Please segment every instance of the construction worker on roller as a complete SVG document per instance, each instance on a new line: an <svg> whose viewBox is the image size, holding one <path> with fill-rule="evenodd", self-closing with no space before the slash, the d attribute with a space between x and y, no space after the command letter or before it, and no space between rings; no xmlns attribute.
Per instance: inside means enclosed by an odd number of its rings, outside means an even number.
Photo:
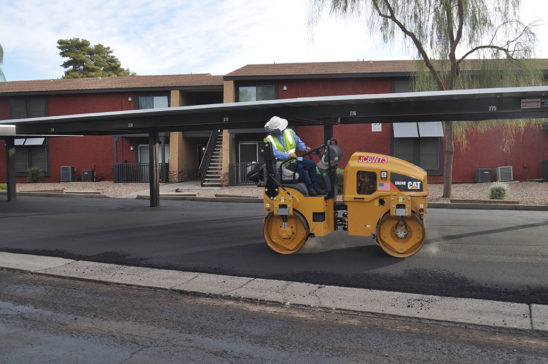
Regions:
<svg viewBox="0 0 548 364"><path fill-rule="evenodd" d="M277 116L273 116L265 125L265 130L269 135L263 140L272 144L273 155L276 160L286 160L293 157L298 159L290 162L290 166L296 169L299 175L300 180L305 183L310 196L315 196L319 194L325 194L325 191L320 189L318 176L316 170L316 165L314 161L310 159L305 159L296 155L296 149L307 152L311 151L292 129L287 128L288 121Z"/></svg>

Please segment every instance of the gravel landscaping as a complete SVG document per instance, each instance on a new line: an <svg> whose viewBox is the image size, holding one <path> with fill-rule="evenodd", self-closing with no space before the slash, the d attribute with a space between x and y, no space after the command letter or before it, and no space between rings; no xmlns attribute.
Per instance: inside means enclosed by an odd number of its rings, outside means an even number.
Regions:
<svg viewBox="0 0 548 364"><path fill-rule="evenodd" d="M145 183L115 183L107 181L99 182L74 182L52 183L17 183L17 192L41 191L54 192L84 192L101 193L108 197L123 198L134 198L138 195L149 194L149 185ZM262 188L251 186L213 187L201 188L198 181L169 184L161 184L161 193L180 193L195 194L200 197L212 197L219 195L262 197ZM548 205L548 182L510 182L509 187L509 195L506 200L517 201L521 204L530 205ZM488 189L491 183L467 183L465 184L453 184L451 199L474 200L488 200ZM429 202L449 202L449 199L442 199L443 184L429 184Z"/></svg>

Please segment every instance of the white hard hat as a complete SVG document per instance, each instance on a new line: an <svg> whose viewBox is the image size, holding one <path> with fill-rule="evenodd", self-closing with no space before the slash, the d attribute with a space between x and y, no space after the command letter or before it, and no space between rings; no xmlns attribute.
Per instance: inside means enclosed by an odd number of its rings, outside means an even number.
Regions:
<svg viewBox="0 0 548 364"><path fill-rule="evenodd" d="M288 121L285 119L281 118L277 116L273 116L265 125L264 127L266 132L270 133L281 132L288 126Z"/></svg>

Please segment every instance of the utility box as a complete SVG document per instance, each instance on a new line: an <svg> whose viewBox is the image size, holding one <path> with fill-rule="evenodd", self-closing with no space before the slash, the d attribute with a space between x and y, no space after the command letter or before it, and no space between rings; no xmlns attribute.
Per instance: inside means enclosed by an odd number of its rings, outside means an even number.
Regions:
<svg viewBox="0 0 548 364"><path fill-rule="evenodd" d="M95 170L82 170L82 174L81 179L82 182L96 182L96 179Z"/></svg>
<svg viewBox="0 0 548 364"><path fill-rule="evenodd" d="M513 171L512 166L502 166L496 168L497 180L497 181L502 182L508 182L513 181Z"/></svg>
<svg viewBox="0 0 548 364"><path fill-rule="evenodd" d="M543 160L542 163L542 176L544 181L547 182L548 182L548 160Z"/></svg>
<svg viewBox="0 0 548 364"><path fill-rule="evenodd" d="M492 181L492 172L490 168L479 168L476 170L475 181L477 183L488 183Z"/></svg>
<svg viewBox="0 0 548 364"><path fill-rule="evenodd" d="M76 181L76 178L75 167L71 166L61 166L60 168L61 182L72 182Z"/></svg>

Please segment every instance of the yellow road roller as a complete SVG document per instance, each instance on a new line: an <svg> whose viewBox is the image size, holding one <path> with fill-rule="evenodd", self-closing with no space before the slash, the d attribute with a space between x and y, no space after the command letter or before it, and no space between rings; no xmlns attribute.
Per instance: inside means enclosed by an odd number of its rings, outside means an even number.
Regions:
<svg viewBox="0 0 548 364"><path fill-rule="evenodd" d="M390 156L380 154L357 152L352 155L344 170L344 181L342 201L337 199L337 185L336 168L342 157L342 151L333 138L324 144L306 153L305 158L317 153L321 160L316 164L327 191L325 196L308 196L306 185L299 181L298 173L289 168L294 158L283 161L276 161L272 155L272 146L268 143L262 144L261 151L264 156L264 165L255 164L248 167L248 177L252 180L264 185L264 238L268 246L274 251L281 254L291 254L300 250L309 239L316 236L325 236L340 228L352 235L371 236L385 253L393 257L404 258L415 254L422 248L425 238L424 216L427 209L427 173L423 169L403 160Z"/></svg>

